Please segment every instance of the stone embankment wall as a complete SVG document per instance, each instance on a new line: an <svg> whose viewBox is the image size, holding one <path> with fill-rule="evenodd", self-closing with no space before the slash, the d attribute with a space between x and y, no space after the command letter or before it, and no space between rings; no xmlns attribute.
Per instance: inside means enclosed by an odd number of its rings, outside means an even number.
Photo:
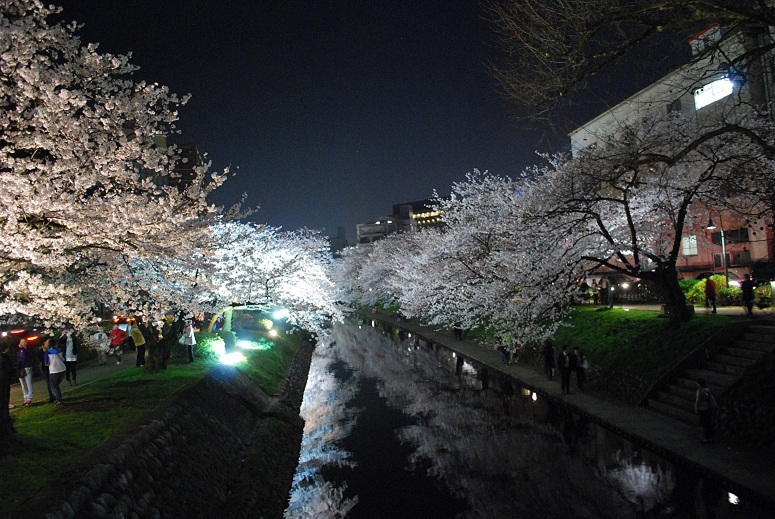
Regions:
<svg viewBox="0 0 775 519"><path fill-rule="evenodd" d="M752 449L758 452L775 452L775 409L762 407L745 402L732 400L720 404L717 420L717 436L748 449Z"/></svg>
<svg viewBox="0 0 775 519"><path fill-rule="evenodd" d="M108 441L72 467L61 483L43 492L18 511L18 517L75 518L250 518L280 518L287 503L288 493L298 460L303 424L298 412L306 381L313 344L305 344L296 356L280 395L270 398L242 373L232 367L218 366L204 379L172 396L169 402L138 426Z"/></svg>

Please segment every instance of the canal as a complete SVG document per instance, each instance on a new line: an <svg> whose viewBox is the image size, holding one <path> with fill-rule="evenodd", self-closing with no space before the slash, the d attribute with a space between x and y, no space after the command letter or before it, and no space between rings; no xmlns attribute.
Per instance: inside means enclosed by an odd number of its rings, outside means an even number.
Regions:
<svg viewBox="0 0 775 519"><path fill-rule="evenodd" d="M306 423L300 458L285 518L474 518L539 517L546 518L769 517L711 482L676 467L618 435L567 411L562 404L515 385L513 380L474 364L440 345L430 345L410 334L387 331L370 323L336 325L327 341L318 345L312 363L301 412Z"/></svg>

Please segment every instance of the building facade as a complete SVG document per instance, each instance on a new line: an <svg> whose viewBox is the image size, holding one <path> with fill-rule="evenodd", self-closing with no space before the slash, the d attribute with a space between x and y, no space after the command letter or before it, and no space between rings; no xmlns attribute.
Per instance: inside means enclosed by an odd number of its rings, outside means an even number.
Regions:
<svg viewBox="0 0 775 519"><path fill-rule="evenodd" d="M623 123L632 123L658 111L693 113L701 125L704 121L710 123L742 105L757 105L763 108L771 107L772 66L760 67L758 76L741 78L723 57L736 56L745 51L745 36L737 33L724 34L724 28L713 24L688 39L695 60L677 69L576 129L570 135L572 154L587 147L601 145L601 137ZM691 278L727 273L732 284L749 273L762 280L775 277L775 242L771 206L769 216L750 221L730 212L698 205L693 210L705 215L708 225L702 228L684 229L677 268L682 277Z"/></svg>

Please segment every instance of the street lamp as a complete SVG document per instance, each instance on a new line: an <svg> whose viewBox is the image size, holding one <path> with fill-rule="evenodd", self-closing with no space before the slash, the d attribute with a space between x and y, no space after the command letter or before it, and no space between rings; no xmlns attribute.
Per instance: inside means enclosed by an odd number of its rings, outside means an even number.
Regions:
<svg viewBox="0 0 775 519"><path fill-rule="evenodd" d="M724 274L727 286L728 286L729 282L729 278L727 260L725 241L723 226L723 221L721 217L721 213L719 211L719 216L720 234L722 250L722 259L724 271ZM709 230L713 230L717 228L709 213L709 221L707 227L705 227Z"/></svg>

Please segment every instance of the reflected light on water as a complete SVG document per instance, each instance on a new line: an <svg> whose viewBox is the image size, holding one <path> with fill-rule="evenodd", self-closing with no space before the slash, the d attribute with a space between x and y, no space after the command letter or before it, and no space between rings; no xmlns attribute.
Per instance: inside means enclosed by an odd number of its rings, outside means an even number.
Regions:
<svg viewBox="0 0 775 519"><path fill-rule="evenodd" d="M465 374L476 375L477 371L474 366L470 363L468 361L464 360L463 362L462 371Z"/></svg>
<svg viewBox="0 0 775 519"><path fill-rule="evenodd" d="M396 464L388 482L432 474L429 490L441 485L451 496L464 496L466 510L461 515L423 514L429 519L438 517L468 519L507 517L591 517L612 519L674 517L676 502L689 510L705 504L691 502L705 486L703 482L677 492L680 476L675 467L624 438L563 407L547 394L540 399L535 391L515 385L510 378L460 356L451 351L424 340L409 345L394 335L368 329L368 319L362 328L343 324L332 329L332 340L338 348L317 348L314 352L301 414L306 423L300 457L285 519L309 519L313 517L377 517L365 511L381 502L381 493L372 494L369 486L388 446L407 458ZM746 515L749 502L715 486L716 504L742 517L771 517ZM375 422L385 427L381 442L366 441L376 429ZM417 517L417 513L392 516ZM517 490L521 499L513 499Z"/></svg>

